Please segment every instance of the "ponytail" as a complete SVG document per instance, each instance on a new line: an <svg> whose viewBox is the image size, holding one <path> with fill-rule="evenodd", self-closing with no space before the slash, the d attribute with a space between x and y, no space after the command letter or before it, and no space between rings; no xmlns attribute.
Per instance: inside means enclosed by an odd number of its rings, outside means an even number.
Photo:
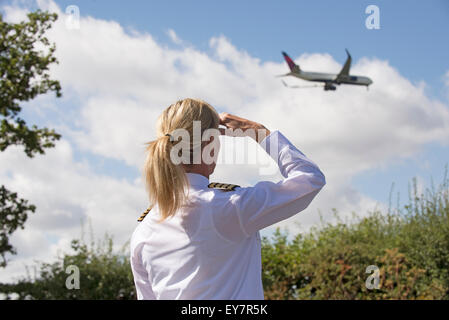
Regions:
<svg viewBox="0 0 449 320"><path fill-rule="evenodd" d="M177 210L181 207L185 200L186 196L185 190L188 183L185 173L182 167L173 163L170 158L171 143L169 136L162 136L156 140L149 142L147 149L147 160L145 161L144 170L147 189L152 209L157 202L161 216L161 221L174 215Z"/></svg>
<svg viewBox="0 0 449 320"><path fill-rule="evenodd" d="M157 126L158 136L156 140L147 143L147 155L144 166L144 172L145 184L149 197L151 210L157 204L159 213L161 217L160 222L175 215L176 211L184 205L187 198L188 180L184 169L181 164L174 164L170 157L171 150L173 144L168 133L178 128L183 128L191 132L193 121L201 121L201 131L210 128L218 128L219 122L219 116L213 107L203 101L194 99L183 99L165 109L159 118Z"/></svg>

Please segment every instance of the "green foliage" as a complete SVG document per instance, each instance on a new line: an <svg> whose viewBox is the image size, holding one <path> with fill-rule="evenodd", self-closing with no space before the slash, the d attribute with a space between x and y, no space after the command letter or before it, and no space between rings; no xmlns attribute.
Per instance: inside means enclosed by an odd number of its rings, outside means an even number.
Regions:
<svg viewBox="0 0 449 320"><path fill-rule="evenodd" d="M444 181L437 191L433 188L418 196L415 178L413 194L410 198L409 204L393 213L372 212L366 217L353 217L357 220L347 223L326 224L319 228L315 228L305 235L297 235L291 242L287 241L287 234L277 231L271 240L263 238L263 281L266 299L449 299L449 193L447 172ZM380 288L370 290L365 287L366 279L373 273L366 273L366 268L371 265L379 267Z"/></svg>
<svg viewBox="0 0 449 320"><path fill-rule="evenodd" d="M44 94L50 91L54 91L57 97L61 96L61 88L58 81L50 79L49 66L57 61L54 55L55 45L50 43L45 34L53 22L57 19L57 15L39 11L28 14L28 21L15 24L4 22L0 14L0 113L1 117L0 136L0 151L4 151L9 145L23 145L28 156L32 157L34 153L44 153L44 148L53 147L55 140L59 139L60 135L46 128L40 129L35 126L29 128L23 119L19 118L20 109L19 102L31 100L40 94ZM39 48L46 48L46 52Z"/></svg>
<svg viewBox="0 0 449 320"><path fill-rule="evenodd" d="M418 195L414 179L414 192L406 206L393 212L383 213L375 211L364 217L355 216L350 223L339 220L334 224L327 223L312 229L308 233L295 235L290 241L288 234L278 229L270 239L263 237L262 242L262 277L266 299L449 299L449 186L447 177L437 190L427 190L424 194ZM34 279L29 278L21 280L15 284L0 284L0 292L11 296L15 293L20 299L135 299L135 293L128 255L113 253L111 239L107 237L102 246L96 249L93 243L90 247L79 240L72 243L74 254L65 254L56 264L40 264L40 275ZM80 290L68 290L64 285L68 276L64 269L69 265L79 266L81 278ZM379 289L366 288L367 279L374 274L366 272L368 266L377 266L379 273Z"/></svg>
<svg viewBox="0 0 449 320"><path fill-rule="evenodd" d="M27 218L28 214L35 211L35 205L29 205L26 200L18 198L17 193L11 193L2 185L0 188L0 220L2 223L0 229L0 267L6 266L6 253L14 254L15 250L9 242L9 236L18 228L24 228L24 224Z"/></svg>
<svg viewBox="0 0 449 320"><path fill-rule="evenodd" d="M54 91L57 97L61 97L61 88L58 81L50 79L49 66L57 61L54 55L55 47L45 36L45 32L50 28L52 23L57 19L57 15L39 11L28 14L28 22L10 23L4 22L0 14L0 151L4 151L9 145L23 145L25 153L30 157L37 153L43 154L45 148L54 147L54 141L59 139L60 135L46 128L39 128L34 125L30 127L19 116L21 109L19 102L29 101L39 95ZM0 222L1 226L0 235L0 267L4 267L6 263L5 253L15 254L15 249L9 244L9 235L19 227L23 229L28 214L35 211L35 207L22 199L18 199L17 194L9 191L2 185L0 192Z"/></svg>
<svg viewBox="0 0 449 320"><path fill-rule="evenodd" d="M108 299L135 299L135 289L128 256L124 247L117 253L113 251L113 243L112 238L106 235L103 241L97 244L93 243L89 245L80 240L72 241L73 254L65 254L53 263L39 263L39 276L33 279L30 275L14 284L0 284L0 292L11 298L26 299L77 299ZM72 273L66 272L68 266L78 266L80 276L79 289L67 289L66 284L67 279Z"/></svg>

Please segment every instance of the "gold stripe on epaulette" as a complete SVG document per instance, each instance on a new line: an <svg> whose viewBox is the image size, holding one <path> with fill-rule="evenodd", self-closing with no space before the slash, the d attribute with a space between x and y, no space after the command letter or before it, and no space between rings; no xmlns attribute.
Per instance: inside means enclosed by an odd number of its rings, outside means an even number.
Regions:
<svg viewBox="0 0 449 320"><path fill-rule="evenodd" d="M150 212L151 208L149 208L144 212L143 212L139 218L136 220L139 222L143 221L147 214Z"/></svg>
<svg viewBox="0 0 449 320"><path fill-rule="evenodd" d="M233 184L219 183L215 183L213 182L208 185L209 188L219 189L223 191L234 191L235 189L236 188L241 186Z"/></svg>

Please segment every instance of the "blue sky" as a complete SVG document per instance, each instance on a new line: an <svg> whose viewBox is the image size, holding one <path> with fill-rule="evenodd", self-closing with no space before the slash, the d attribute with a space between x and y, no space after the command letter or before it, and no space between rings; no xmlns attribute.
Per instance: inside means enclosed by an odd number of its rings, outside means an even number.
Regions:
<svg viewBox="0 0 449 320"><path fill-rule="evenodd" d="M134 30L149 33L161 44L170 47L174 45L167 35L167 30L172 29L186 43L206 52L210 51L209 42L211 37L223 35L237 47L262 61L282 61L280 51L285 50L292 56L296 57L304 53L328 53L341 63L346 59L344 48L349 49L355 61L360 57L374 57L388 61L400 74L414 83L425 82L427 96L447 102L448 96L443 76L449 69L449 41L446 41L449 29L449 2L444 0L420 1L416 0L390 1L237 1L149 1L137 0L125 2L118 0L103 1L97 0L72 1L55 0L61 9L74 4L78 6L82 17L90 16L119 23L128 31ZM432 176L436 182L441 181L449 156L449 149L436 143L424 147L415 157L396 161L387 166L359 174L353 180L354 186L379 201L387 200L391 184L406 197L407 186L412 177L419 175L428 183ZM81 160L84 156L96 170L123 178L129 178L137 173L137 168L121 165L115 160L94 155L74 153ZM365 8L372 3L380 8L380 30L368 30L365 26ZM38 123L44 123L47 115L41 120L33 114L30 119ZM3 3L17 3L12 0ZM307 65L301 68L308 70Z"/></svg>
<svg viewBox="0 0 449 320"><path fill-rule="evenodd" d="M225 35L236 47L241 48L262 61L282 61L280 51L284 50L294 57L304 53L327 52L342 64L346 57L344 48L348 48L355 60L363 56L388 60L402 75L415 83L423 81L427 84L426 91L430 97L447 100L443 77L449 68L449 41L446 41L449 31L449 2L443 0L417 1L245 1L132 1L125 3L119 0L105 1L55 1L63 8L76 3L81 14L119 22L123 27L150 33L160 42L170 46L171 42L167 36L167 29L173 29L181 39L201 50L209 50L209 39L214 36ZM391 184L395 182L395 190L402 194L401 198L406 200L409 181L417 174L429 182L431 175L437 183L443 178L444 166L449 160L449 151L447 147L433 145L425 147L416 158L396 162L385 168L360 174L353 181L355 186L380 201L388 200ZM372 3L380 8L380 30L370 30L365 27L365 8ZM114 160L105 160L101 163L108 167ZM423 161L429 162L424 166Z"/></svg>
<svg viewBox="0 0 449 320"><path fill-rule="evenodd" d="M201 49L207 49L209 38L222 34L231 39L236 46L263 60L281 60L280 50L284 50L296 56L304 52L327 52L341 61L345 59L344 48L349 48L355 58L362 56L375 56L381 59L388 59L404 76L415 81L425 80L431 86L432 94L440 95L442 73L449 68L448 58L449 42L445 41L449 28L449 3L444 0L421 1L417 0L381 1L256 1L214 1L200 0L192 2L182 1L152 1L136 0L125 2L118 0L102 1L98 0L68 1L56 1L62 9L74 4L80 8L81 15L116 21L125 27L129 27L144 32L149 32L161 42L167 42L166 29L174 29L179 37ZM380 8L381 30L369 30L365 28L365 8L372 3Z"/></svg>
<svg viewBox="0 0 449 320"><path fill-rule="evenodd" d="M449 3L444 0L418 1L416 0L398 1L213 1L201 0L193 2L181 1L131 1L125 3L119 0L103 1L88 0L84 1L55 1L63 8L75 3L80 9L81 15L90 15L102 19L118 21L124 26L151 33L160 42L167 42L166 29L174 29L179 37L201 49L207 49L209 38L222 34L231 39L236 46L245 50L250 54L263 60L281 61L280 51L284 50L296 57L304 52L328 52L342 63L346 57L343 48L348 48L355 58L363 56L387 59L405 76L414 81L426 81L432 94L440 95L442 86L441 78L445 71L449 69L449 42L445 41L449 28ZM365 8L372 3L379 7L381 26L380 30L369 30L365 28Z"/></svg>
<svg viewBox="0 0 449 320"><path fill-rule="evenodd" d="M52 29L60 63L53 73L63 86L63 98L57 99L50 95L25 104L22 115L28 122L57 129L63 136L56 147L43 156L27 159L20 149L10 148L0 156L0 180L37 206L38 210L27 222L26 229L15 233L13 240L19 253L7 271L17 274L22 265L36 259L47 260L58 248L67 248L71 240L79 234L79 220L90 218L98 234L105 230L117 237L119 246L126 241L135 225L133 214L138 215L147 202L139 172L143 142L154 136L154 121L162 108L181 96L200 96L219 109L255 119L282 131L304 152L321 166L329 182L312 205L297 217L311 226L317 222L316 209L330 213L330 207L348 211L372 209L374 202L387 203L391 187L395 182L393 205L398 191L402 202L408 198L408 183L417 175L420 184L429 186L431 176L436 184L441 182L449 156L449 48L449 1L198 1L87 1L55 1L61 16ZM375 83L369 89L341 85L334 93L318 89L296 90L285 88L273 75L288 71L280 51L286 51L307 71L321 68L336 73L346 59L345 47L352 53L354 74L370 76ZM252 167L219 168L213 181L248 184L260 178ZM24 16L24 7L30 10L37 7L33 0L5 1L0 2L2 12L11 19ZM63 12L69 4L80 7L81 29L75 31L65 28ZM373 4L380 8L380 30L367 30L365 8ZM167 33L172 29L182 43L176 43ZM38 0L41 6L53 5L52 0Z"/></svg>

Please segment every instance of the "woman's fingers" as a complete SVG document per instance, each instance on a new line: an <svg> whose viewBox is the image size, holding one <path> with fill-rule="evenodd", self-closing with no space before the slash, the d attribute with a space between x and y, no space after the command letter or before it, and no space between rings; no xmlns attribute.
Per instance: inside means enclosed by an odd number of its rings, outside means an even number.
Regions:
<svg viewBox="0 0 449 320"><path fill-rule="evenodd" d="M238 128L245 129L249 127L249 123L252 121L224 112L219 115L220 119L220 124L225 126L228 128L236 129Z"/></svg>
<svg viewBox="0 0 449 320"><path fill-rule="evenodd" d="M239 136L248 136L254 138L259 143L259 130L265 130L265 136L269 136L270 132L266 127L259 123L243 118L224 112L219 114L220 122L220 126L221 124L227 128L219 128L222 135ZM230 129L231 132L227 131L226 133L226 129ZM233 130L237 130L237 132L233 132Z"/></svg>
<svg viewBox="0 0 449 320"><path fill-rule="evenodd" d="M225 125L226 121L227 123L227 119L229 115L229 114L225 112L219 114L220 123L221 125Z"/></svg>

